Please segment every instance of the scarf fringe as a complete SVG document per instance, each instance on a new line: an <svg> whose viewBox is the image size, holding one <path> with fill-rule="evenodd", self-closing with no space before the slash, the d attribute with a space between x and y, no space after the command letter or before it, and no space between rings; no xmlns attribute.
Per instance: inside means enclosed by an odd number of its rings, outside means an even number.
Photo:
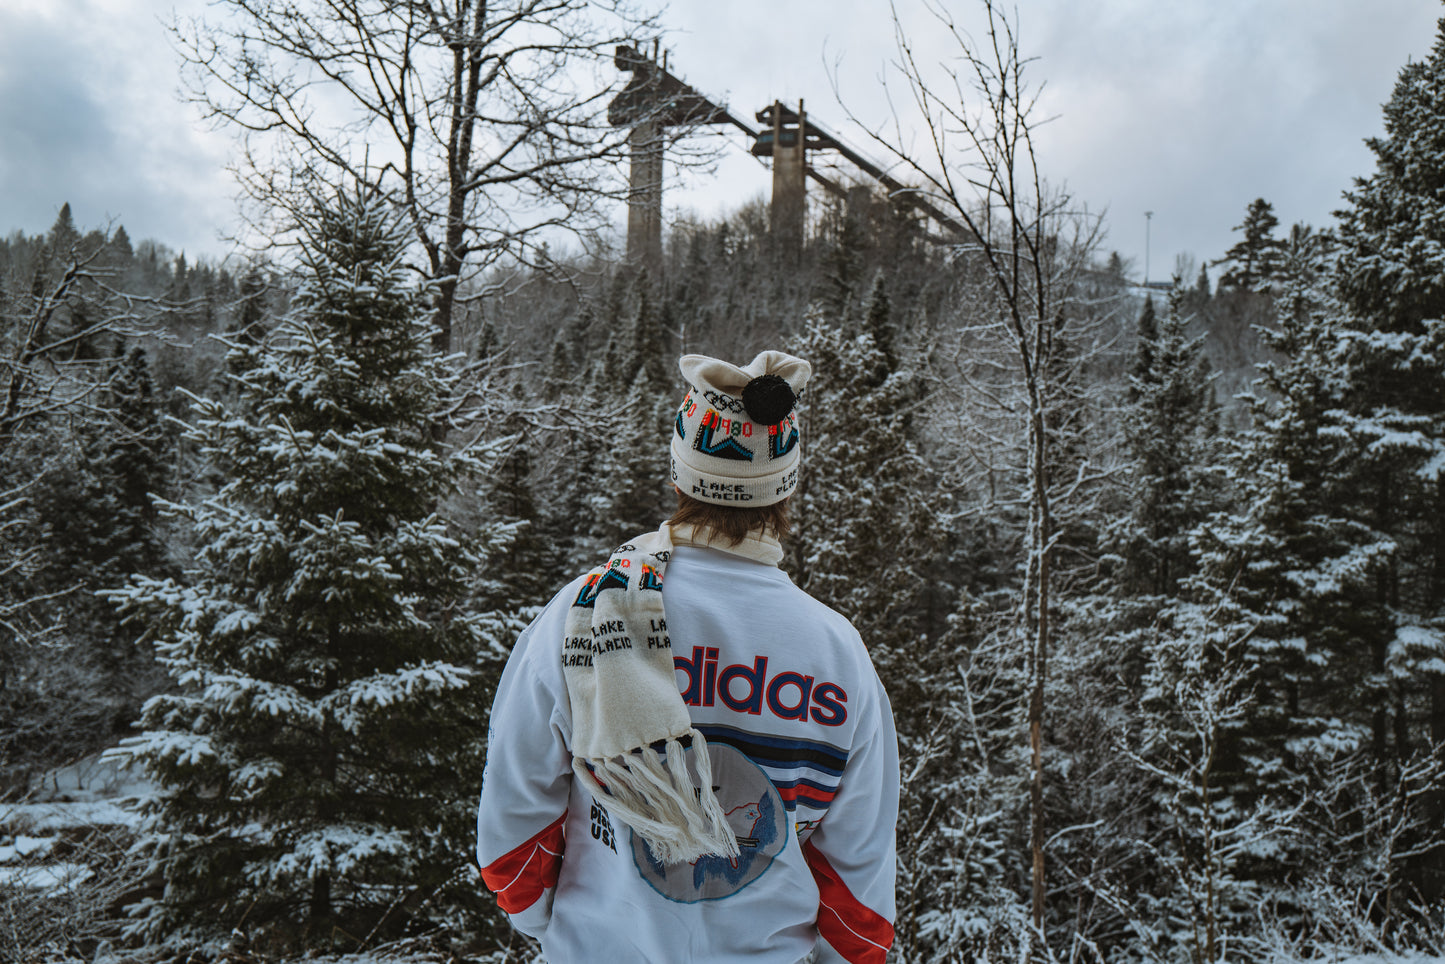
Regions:
<svg viewBox="0 0 1445 964"><path fill-rule="evenodd" d="M695 786L688 770L684 749L676 737L666 740L662 754L649 745L621 757L573 761L574 773L615 816L643 837L654 857L666 865L690 862L709 855L736 858L741 851L712 787L712 768L705 738L693 728L687 735L692 739L693 761L701 786Z"/></svg>

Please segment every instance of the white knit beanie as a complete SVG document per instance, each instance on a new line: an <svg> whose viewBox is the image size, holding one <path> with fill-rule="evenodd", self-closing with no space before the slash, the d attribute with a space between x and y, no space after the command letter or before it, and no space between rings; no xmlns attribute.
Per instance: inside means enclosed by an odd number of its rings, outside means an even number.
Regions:
<svg viewBox="0 0 1445 964"><path fill-rule="evenodd" d="M744 368L703 355L689 354L679 358L679 367L690 388L677 414L671 445L672 481L682 493L700 501L736 507L767 506L789 497L798 482L801 451L796 404L811 373L810 363L782 352L765 350Z"/></svg>

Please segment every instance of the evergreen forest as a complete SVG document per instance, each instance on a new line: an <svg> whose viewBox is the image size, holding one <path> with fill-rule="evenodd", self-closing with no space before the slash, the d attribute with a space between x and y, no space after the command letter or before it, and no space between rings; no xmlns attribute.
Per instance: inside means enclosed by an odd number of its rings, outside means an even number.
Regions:
<svg viewBox="0 0 1445 964"><path fill-rule="evenodd" d="M1282 226L1265 198L1235 213L1237 245L1179 261L1172 284L1147 286L1102 241L1104 224L1050 184L1068 174L1035 157L1011 22L985 2L994 42L960 48L992 113L962 116L971 181L953 156L894 156L933 212L874 182L813 194L802 243L777 230L764 198L715 219L674 219L652 264L623 257L621 238L560 230L627 200L596 185L594 165L624 163L627 142L563 96L544 62L490 77L457 51L531 48L466 0L477 20L381 30L416 4L367 3L376 46L347 46L347 21L260 22L251 38L328 62L327 46L437 88L371 119L414 134L406 164L364 163L303 123L288 128L294 152L241 171L278 226L275 245L215 262L75 220L65 204L48 232L0 239L0 961L533 961L480 881L472 847L492 692L517 635L560 587L672 511L666 444L683 387L675 359L691 351L742 362L771 347L809 359L815 371L802 403L804 467L783 565L796 584L854 621L892 698L903 760L894 962L1262 962L1440 959L1445 941L1445 24L1429 57L1401 68L1368 169L1342 190L1335 224ZM77 798L58 774L93 760L128 771L141 791L47 833L48 808ZM519 24L568 31L548 57L580 56L617 41L580 0L515 6ZM222 120L252 127L282 89L214 83ZM259 70L219 34L191 36L198 71ZM950 88L906 72L923 103L947 106Z"/></svg>

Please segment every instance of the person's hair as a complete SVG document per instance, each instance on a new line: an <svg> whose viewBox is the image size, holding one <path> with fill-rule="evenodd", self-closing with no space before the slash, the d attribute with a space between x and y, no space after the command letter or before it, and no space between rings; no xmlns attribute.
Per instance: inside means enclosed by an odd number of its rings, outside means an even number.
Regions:
<svg viewBox="0 0 1445 964"><path fill-rule="evenodd" d="M732 546L738 545L753 531L769 532L780 540L790 532L788 513L789 498L764 507L729 507L696 500L677 489L677 509L668 522L672 525L688 524L712 530Z"/></svg>

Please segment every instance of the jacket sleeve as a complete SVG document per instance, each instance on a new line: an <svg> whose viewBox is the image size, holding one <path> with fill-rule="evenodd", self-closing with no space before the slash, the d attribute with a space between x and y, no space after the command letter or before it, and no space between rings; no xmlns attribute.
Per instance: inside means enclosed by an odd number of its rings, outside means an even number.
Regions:
<svg viewBox="0 0 1445 964"><path fill-rule="evenodd" d="M552 900L565 850L564 826L572 777L571 759L564 734L570 731L567 703L561 690L561 625L551 606L522 633L508 660L493 702L478 816L477 856L483 881L516 928L539 940L550 921ZM549 657L557 662L556 666L544 663Z"/></svg>
<svg viewBox="0 0 1445 964"><path fill-rule="evenodd" d="M891 708L881 683L876 683L876 694L861 719L843 778L825 819L802 848L819 890L817 964L882 964L894 937L897 820L900 778L896 735Z"/></svg>

